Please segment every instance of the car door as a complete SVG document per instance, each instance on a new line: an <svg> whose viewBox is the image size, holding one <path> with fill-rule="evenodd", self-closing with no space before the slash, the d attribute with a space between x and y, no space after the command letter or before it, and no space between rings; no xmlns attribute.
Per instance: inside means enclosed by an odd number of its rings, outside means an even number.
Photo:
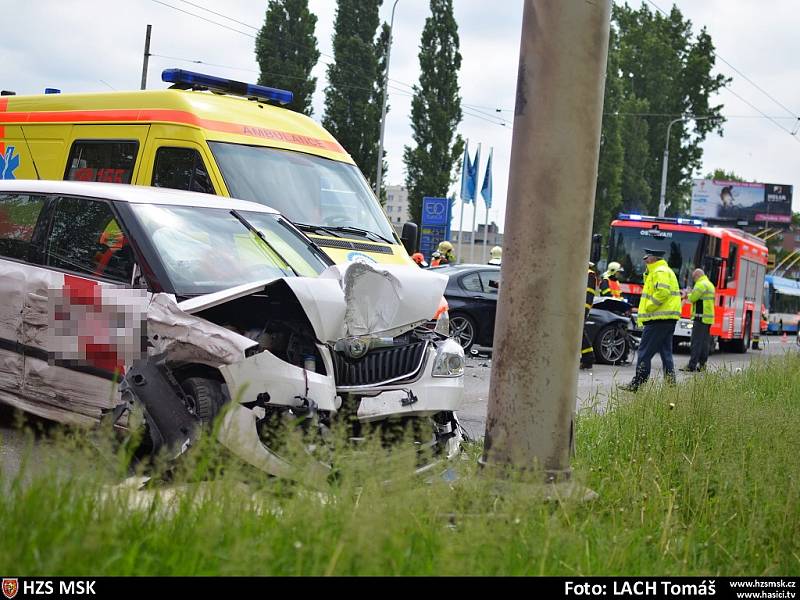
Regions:
<svg viewBox="0 0 800 600"><path fill-rule="evenodd" d="M494 321L496 313L496 296L485 292L480 271L472 271L460 277L459 284L466 295L466 304L470 315L475 322L478 329L476 340L477 344L492 344Z"/></svg>
<svg viewBox="0 0 800 600"><path fill-rule="evenodd" d="M25 357L24 367L23 396L36 409L31 411L62 422L91 423L119 404L117 384L125 365L119 351L119 335L128 329L128 313L134 319L143 310L122 288L129 287L134 273L134 261L132 249L110 203L97 199L63 196L54 199L47 237L43 245L42 266L32 267L26 282L20 337ZM134 294L146 301L143 290L133 290Z"/></svg>
<svg viewBox="0 0 800 600"><path fill-rule="evenodd" d="M24 301L27 283L36 271L31 264L35 230L46 203L45 195L13 192L0 193L0 400L25 411L26 407L23 397L19 394L24 382L24 354L20 339Z"/></svg>
<svg viewBox="0 0 800 600"><path fill-rule="evenodd" d="M488 328L486 332L491 341L493 337L496 317L497 301L501 279L501 273L499 269L497 270L484 270L479 272L483 291L482 296L485 303L487 314L487 324Z"/></svg>

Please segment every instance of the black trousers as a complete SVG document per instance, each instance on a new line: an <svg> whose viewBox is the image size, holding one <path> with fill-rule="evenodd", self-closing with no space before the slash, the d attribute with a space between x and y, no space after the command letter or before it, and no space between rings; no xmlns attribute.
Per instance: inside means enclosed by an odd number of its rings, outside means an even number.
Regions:
<svg viewBox="0 0 800 600"><path fill-rule="evenodd" d="M595 358L593 350L592 342L587 333L586 325L586 321L588 318L589 310L585 309L584 323L581 350L581 364L587 366L591 366L595 363Z"/></svg>
<svg viewBox="0 0 800 600"><path fill-rule="evenodd" d="M703 323L702 320L696 319L693 322L691 341L691 351L690 360L688 366L689 370L704 369L708 360L710 345L710 329L711 325Z"/></svg>
<svg viewBox="0 0 800 600"><path fill-rule="evenodd" d="M673 336L677 321L671 320L657 320L647 322L644 327L637 356L636 372L631 383L631 387L638 388L648 380L651 368L651 360L656 354L660 355L664 370L665 381L674 381L675 377L672 350Z"/></svg>

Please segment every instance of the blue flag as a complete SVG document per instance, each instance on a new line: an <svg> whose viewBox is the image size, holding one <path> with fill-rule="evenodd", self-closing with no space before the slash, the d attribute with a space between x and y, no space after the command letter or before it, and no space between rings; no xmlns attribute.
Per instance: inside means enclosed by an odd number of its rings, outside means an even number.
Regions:
<svg viewBox="0 0 800 600"><path fill-rule="evenodd" d="M464 203L469 203L476 200L477 185L480 154L480 144L479 146L474 161L470 160L468 148L466 146L462 168L462 173L461 198Z"/></svg>
<svg viewBox="0 0 800 600"><path fill-rule="evenodd" d="M492 148L487 163L486 170L481 191L481 195L484 200L486 208L490 209L492 205L493 184L492 179L492 166L493 150Z"/></svg>

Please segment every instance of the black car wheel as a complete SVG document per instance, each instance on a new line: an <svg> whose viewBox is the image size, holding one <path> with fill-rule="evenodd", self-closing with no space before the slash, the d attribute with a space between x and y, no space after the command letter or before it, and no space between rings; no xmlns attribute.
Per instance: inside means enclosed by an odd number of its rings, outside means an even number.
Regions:
<svg viewBox="0 0 800 600"><path fill-rule="evenodd" d="M616 324L610 324L603 327L596 336L593 344L596 361L605 364L617 364L625 359L629 350L628 345L627 332L625 328Z"/></svg>
<svg viewBox="0 0 800 600"><path fill-rule="evenodd" d="M450 315L450 336L456 339L465 351L468 351L475 341L475 325L471 318L465 315L460 314Z"/></svg>

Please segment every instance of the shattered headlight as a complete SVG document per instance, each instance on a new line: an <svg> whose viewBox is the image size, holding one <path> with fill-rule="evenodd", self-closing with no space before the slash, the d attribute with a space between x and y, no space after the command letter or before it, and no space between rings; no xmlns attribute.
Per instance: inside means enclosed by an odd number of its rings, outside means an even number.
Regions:
<svg viewBox="0 0 800 600"><path fill-rule="evenodd" d="M452 339L448 339L442 343L437 347L436 355L433 362L432 377L460 377L464 375L465 359L463 349L459 343Z"/></svg>
<svg viewBox="0 0 800 600"><path fill-rule="evenodd" d="M449 315L448 311L445 311L438 316L434 329L435 332L447 337L451 336L450 335L450 324Z"/></svg>

